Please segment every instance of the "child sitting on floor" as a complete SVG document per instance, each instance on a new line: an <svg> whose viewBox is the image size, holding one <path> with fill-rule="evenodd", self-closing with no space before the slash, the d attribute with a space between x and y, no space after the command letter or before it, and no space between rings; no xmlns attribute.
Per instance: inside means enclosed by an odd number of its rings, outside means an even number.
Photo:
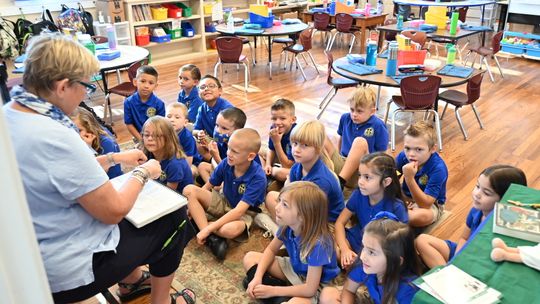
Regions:
<svg viewBox="0 0 540 304"><path fill-rule="evenodd" d="M198 111L200 107L204 102L199 95L199 91L197 87L201 78L201 74L199 68L192 64L188 64L181 67L178 72L178 83L181 88L181 90L178 95L178 102L183 104L187 107L188 111L187 119L188 119L190 123L194 123L196 119Z"/></svg>

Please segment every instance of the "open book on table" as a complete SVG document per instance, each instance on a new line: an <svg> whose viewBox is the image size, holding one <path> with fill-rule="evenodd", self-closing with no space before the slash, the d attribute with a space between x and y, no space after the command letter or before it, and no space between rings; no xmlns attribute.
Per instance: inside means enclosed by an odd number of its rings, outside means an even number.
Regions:
<svg viewBox="0 0 540 304"><path fill-rule="evenodd" d="M149 180L144 187L138 196L134 205L130 212L126 215L126 219L132 223L135 227L140 228L151 222L179 209L187 204L187 199L183 196L175 191L153 180ZM120 189L130 176L132 173L126 173L111 180L112 183L115 189Z"/></svg>

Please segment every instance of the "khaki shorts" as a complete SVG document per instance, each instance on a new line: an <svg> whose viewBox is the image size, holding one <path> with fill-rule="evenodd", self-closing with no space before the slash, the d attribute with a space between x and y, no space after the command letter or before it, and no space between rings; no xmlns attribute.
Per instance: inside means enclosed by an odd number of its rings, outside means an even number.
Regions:
<svg viewBox="0 0 540 304"><path fill-rule="evenodd" d="M233 209L223 194L215 190L212 190L212 200L210 205L206 211L210 215L215 218L220 218L228 212ZM246 226L246 228L243 233L233 240L240 242L245 242L249 237L249 231L253 221L254 216L257 214L255 212L248 210L245 214L241 216L240 220L244 222Z"/></svg>
<svg viewBox="0 0 540 304"><path fill-rule="evenodd" d="M286 257L276 256L275 258L280 268L289 282L293 285L301 285L306 282L306 278L297 274L294 270L290 261L290 257ZM335 285L331 282L329 283L320 283L316 295L310 299L312 304L317 304L319 300L321 290L325 287Z"/></svg>
<svg viewBox="0 0 540 304"><path fill-rule="evenodd" d="M335 174L339 176L340 173L343 168L346 161L346 157L342 156L336 149L333 154L331 156L331 160L334 166L334 170ZM359 174L358 176L358 170L355 170L355 172L348 182L344 185L348 188L354 189L357 187Z"/></svg>
<svg viewBox="0 0 540 304"><path fill-rule="evenodd" d="M433 220L429 225L433 224L434 223L440 219L443 214L444 210L444 205L440 204L437 202L436 202L432 204L429 209L432 211L433 215ZM417 203L412 202L412 208L410 207L408 208L413 209L411 210L422 208L420 207L419 207Z"/></svg>

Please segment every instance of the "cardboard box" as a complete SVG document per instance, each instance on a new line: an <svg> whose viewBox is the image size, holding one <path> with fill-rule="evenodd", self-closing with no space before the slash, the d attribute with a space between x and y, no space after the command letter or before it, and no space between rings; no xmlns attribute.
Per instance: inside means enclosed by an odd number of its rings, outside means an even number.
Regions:
<svg viewBox="0 0 540 304"><path fill-rule="evenodd" d="M107 22L109 18L112 23L121 22L125 21L126 19L125 17L124 6L121 0L98 0L95 2L96 10L96 15L100 11L102 11L106 22Z"/></svg>

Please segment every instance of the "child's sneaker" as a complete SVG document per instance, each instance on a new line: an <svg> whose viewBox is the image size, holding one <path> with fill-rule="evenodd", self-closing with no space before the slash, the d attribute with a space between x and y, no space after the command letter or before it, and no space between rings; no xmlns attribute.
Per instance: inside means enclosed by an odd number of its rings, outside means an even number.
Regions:
<svg viewBox="0 0 540 304"><path fill-rule="evenodd" d="M255 216L254 221L254 223L259 227L266 231L262 234L264 238L271 238L276 235L278 229L278 225L272 220L270 216L264 213L259 213Z"/></svg>

